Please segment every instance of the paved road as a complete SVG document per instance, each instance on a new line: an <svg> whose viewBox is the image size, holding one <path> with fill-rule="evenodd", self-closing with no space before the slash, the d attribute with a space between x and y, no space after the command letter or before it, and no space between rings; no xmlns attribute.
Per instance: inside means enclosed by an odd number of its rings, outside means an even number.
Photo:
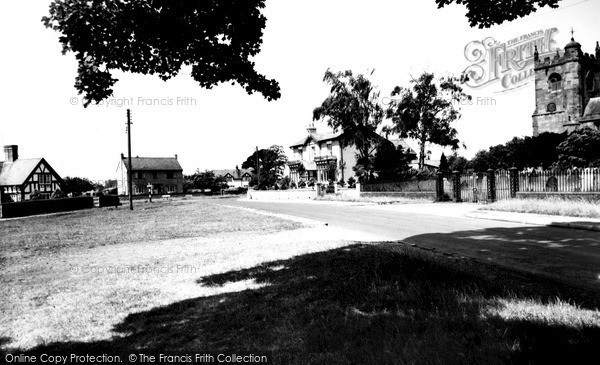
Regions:
<svg viewBox="0 0 600 365"><path fill-rule="evenodd" d="M339 204L313 203L294 203L243 201L227 201L227 205L251 208L316 220L338 227L372 234L376 239L390 241L401 241L441 251L492 262L497 264L532 273L549 276L572 285L600 291L600 233L591 231L504 222L461 217L460 208L441 204L439 209L430 204L419 206L404 207L400 206L363 206Z"/></svg>

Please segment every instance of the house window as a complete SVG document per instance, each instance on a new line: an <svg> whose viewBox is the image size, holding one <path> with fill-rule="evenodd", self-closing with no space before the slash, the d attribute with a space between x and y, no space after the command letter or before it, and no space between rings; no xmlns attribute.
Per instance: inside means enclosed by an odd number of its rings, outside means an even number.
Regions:
<svg viewBox="0 0 600 365"><path fill-rule="evenodd" d="M332 156L332 144L330 141L328 144L327 142L327 147L328 155L331 156Z"/></svg>
<svg viewBox="0 0 600 365"><path fill-rule="evenodd" d="M137 179L141 179L145 178L145 173L141 171L137 171L136 174L135 173Z"/></svg>
<svg viewBox="0 0 600 365"><path fill-rule="evenodd" d="M174 173L173 171L169 171L165 174L167 175L167 179L173 179L174 177Z"/></svg>
<svg viewBox="0 0 600 365"><path fill-rule="evenodd" d="M158 172L153 172L153 179L158 179Z"/></svg>
<svg viewBox="0 0 600 365"><path fill-rule="evenodd" d="M300 148L298 150L299 155L299 159L302 160L303 160L303 150L304 149Z"/></svg>
<svg viewBox="0 0 600 365"><path fill-rule="evenodd" d="M244 174L243 180L245 181L249 181L251 180L251 176L247 174L245 176Z"/></svg>
<svg viewBox="0 0 600 365"><path fill-rule="evenodd" d="M52 180L52 178L51 174L40 174L39 177L39 184L43 185L44 184L51 184Z"/></svg>
<svg viewBox="0 0 600 365"><path fill-rule="evenodd" d="M38 179L39 186L39 190L45 191L50 190L51 190L52 176L51 174L39 174Z"/></svg>
<svg viewBox="0 0 600 365"><path fill-rule="evenodd" d="M549 86L549 90L552 91L557 91L561 89L562 89L562 78L559 74L555 73L551 74L548 80Z"/></svg>
<svg viewBox="0 0 600 365"><path fill-rule="evenodd" d="M143 186L135 185L134 188L134 194L141 194L145 193L145 187Z"/></svg>
<svg viewBox="0 0 600 365"><path fill-rule="evenodd" d="M176 191L176 186L174 185L167 185L166 187L167 193L175 193Z"/></svg>

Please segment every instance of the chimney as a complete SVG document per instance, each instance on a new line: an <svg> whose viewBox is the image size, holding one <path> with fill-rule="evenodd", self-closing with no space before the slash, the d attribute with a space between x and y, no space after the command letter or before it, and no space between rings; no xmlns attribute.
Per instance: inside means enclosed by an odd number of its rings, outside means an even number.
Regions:
<svg viewBox="0 0 600 365"><path fill-rule="evenodd" d="M175 159L177 160L178 159L178 155L176 153L175 155Z"/></svg>
<svg viewBox="0 0 600 365"><path fill-rule="evenodd" d="M13 162L17 160L18 158L18 145L6 145L8 146L4 146L5 158L5 162Z"/></svg>
<svg viewBox="0 0 600 365"><path fill-rule="evenodd" d="M597 40L595 51L596 57L596 59L600 59L600 44Z"/></svg>
<svg viewBox="0 0 600 365"><path fill-rule="evenodd" d="M316 127L314 126L314 122L311 122L307 128L308 133L311 134L315 134L316 132Z"/></svg>
<svg viewBox="0 0 600 365"><path fill-rule="evenodd" d="M121 160L124 160L125 158L123 153L121 153Z"/></svg>

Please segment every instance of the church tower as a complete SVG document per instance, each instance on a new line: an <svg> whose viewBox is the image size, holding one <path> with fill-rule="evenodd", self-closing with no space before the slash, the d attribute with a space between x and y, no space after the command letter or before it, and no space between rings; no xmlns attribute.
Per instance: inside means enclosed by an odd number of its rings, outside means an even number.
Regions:
<svg viewBox="0 0 600 365"><path fill-rule="evenodd" d="M537 49L534 55L535 86L536 108L532 116L533 120L533 136L545 132L560 133L573 130L584 126L600 127L600 115L596 115L597 110L594 105L600 103L600 44L596 44L595 55L583 54L580 44L572 38L570 42L565 46L562 55L558 49L553 58L547 57L540 61Z"/></svg>

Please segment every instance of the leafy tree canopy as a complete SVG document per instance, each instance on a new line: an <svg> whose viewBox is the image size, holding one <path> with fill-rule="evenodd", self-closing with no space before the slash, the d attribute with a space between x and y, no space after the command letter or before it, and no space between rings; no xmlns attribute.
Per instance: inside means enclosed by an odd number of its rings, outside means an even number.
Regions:
<svg viewBox="0 0 600 365"><path fill-rule="evenodd" d="M389 142L390 143L381 143L377 151L373 160L373 168L377 176L377 180L382 181L395 181L405 177L407 173L410 169L409 164L412 156L405 154L401 146L396 147L393 143Z"/></svg>
<svg viewBox="0 0 600 365"><path fill-rule="evenodd" d="M256 186L257 184L259 189L273 188L278 181L282 177L285 166L288 160L284 150L282 146L274 145L267 149L263 149L256 151L243 162L241 166L245 169L252 169L254 176L250 182L250 186ZM260 169L260 184L258 184L258 173ZM258 166L257 163L257 155L258 157Z"/></svg>
<svg viewBox="0 0 600 365"><path fill-rule="evenodd" d="M572 132L563 142L558 145L557 150L559 155L558 157L557 166L564 168L573 168L600 167L600 131L588 128L584 128Z"/></svg>
<svg viewBox="0 0 600 365"><path fill-rule="evenodd" d="M436 0L439 9L453 3L466 5L467 11L466 18L467 16L471 27L488 28L493 25L500 24L506 21L511 21L528 15L536 11L542 7L548 6L552 8L558 8L558 3L562 0L513 0L509 1L505 0Z"/></svg>
<svg viewBox="0 0 600 365"><path fill-rule="evenodd" d="M76 0L55 0L50 4L49 15L41 18L45 26L59 32L63 55L70 51L75 53L78 65L75 87L84 97L84 107L93 102L97 103L113 94L112 86L119 80L112 77L112 70L145 74L155 74L165 81L178 74L182 66L191 66L191 75L201 86L209 89L215 85L226 82L238 83L249 93L260 92L269 100L280 98L280 90L277 82L258 73L251 58L259 52L266 20L261 11L265 5L265 0L213 0L197 1L175 0L106 0L102 1Z"/></svg>
<svg viewBox="0 0 600 365"><path fill-rule="evenodd" d="M69 193L80 194L84 192L89 191L95 190L95 186L91 181L86 178L74 177L70 177L68 176L63 179L64 183L62 187L65 193Z"/></svg>
<svg viewBox="0 0 600 365"><path fill-rule="evenodd" d="M460 144L456 131L450 124L460 118L459 104L472 98L464 93L460 84L464 80L451 77L435 79L434 74L425 72L417 79L411 80L412 88L395 87L391 94L392 99L387 111L387 117L391 119L392 125L383 129L388 133L396 133L403 138L412 138L418 141L420 146L419 161L419 169L423 170L426 154L426 145L430 143L442 146L449 146L453 149L458 149Z"/></svg>

